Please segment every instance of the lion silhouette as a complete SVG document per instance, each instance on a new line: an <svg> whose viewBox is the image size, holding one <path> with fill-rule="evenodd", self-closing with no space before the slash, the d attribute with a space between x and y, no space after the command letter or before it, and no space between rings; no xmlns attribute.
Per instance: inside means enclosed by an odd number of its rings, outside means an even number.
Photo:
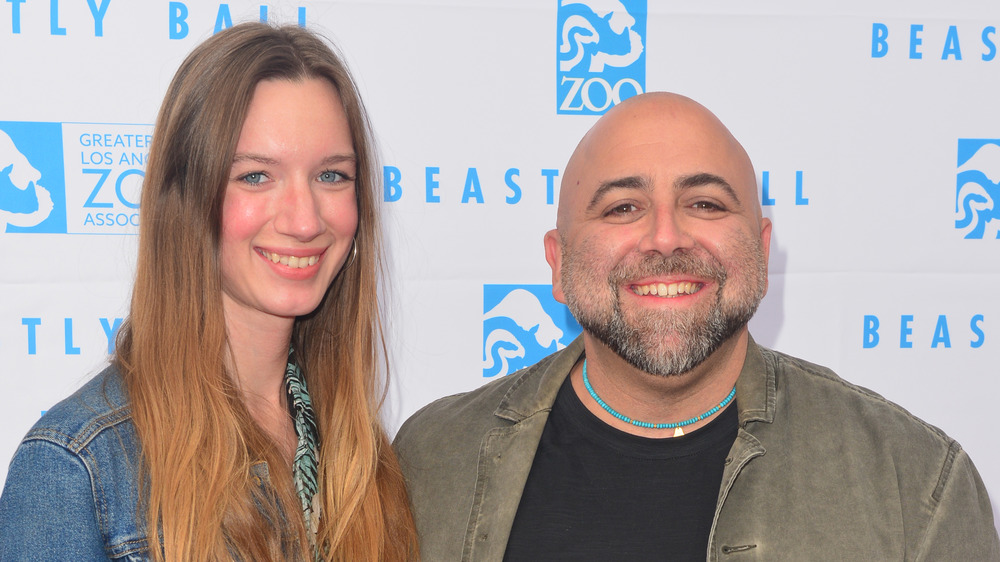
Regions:
<svg viewBox="0 0 1000 562"><path fill-rule="evenodd" d="M31 227L39 225L50 216L54 206L49 190L36 183L41 177L40 172L31 165L26 156L18 150L13 140L6 132L0 129L0 234L6 232L8 226ZM16 199L32 199L27 206L33 210L22 212L17 208Z"/></svg>
<svg viewBox="0 0 1000 562"><path fill-rule="evenodd" d="M556 350L566 347L560 341L564 333L545 311L536 296L524 289L515 289L510 292L495 306L484 314L484 324L490 319L508 319L526 332L532 335L540 348L548 350L554 345ZM507 328L495 328L487 335L484 345L484 372L490 372L497 367L497 360L500 364L498 375L504 376L510 373L510 359L526 357L526 346Z"/></svg>
<svg viewBox="0 0 1000 562"><path fill-rule="evenodd" d="M997 205L1000 200L1000 145L987 142L974 155L958 168L957 183L958 187L955 226L964 233L964 237L968 239L1000 238L1000 209Z"/></svg>
<svg viewBox="0 0 1000 562"><path fill-rule="evenodd" d="M572 54L571 58L559 61L560 71L565 72L577 67L583 61L588 49L585 45L596 44L590 57L588 70L592 73L603 72L605 65L620 68L629 66L639 59L644 49L640 34L633 29L636 21L620 0L590 0L586 2L579 0L563 0L560 6L585 6L595 17L589 17L578 14L569 15L562 26L559 52L564 55ZM618 53L602 48L602 37L595 23L602 27L607 27L615 36L628 38L629 48L628 53Z"/></svg>

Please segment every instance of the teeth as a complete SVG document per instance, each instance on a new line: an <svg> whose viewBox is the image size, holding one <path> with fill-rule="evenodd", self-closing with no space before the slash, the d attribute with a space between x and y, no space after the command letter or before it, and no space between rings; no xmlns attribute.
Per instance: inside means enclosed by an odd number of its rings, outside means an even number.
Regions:
<svg viewBox="0 0 1000 562"><path fill-rule="evenodd" d="M305 257L282 255L261 250L258 251L261 255L273 263L279 263L287 266L291 268L304 268L315 265L319 260L319 256L316 255Z"/></svg>
<svg viewBox="0 0 1000 562"><path fill-rule="evenodd" d="M702 284L690 282L669 283L654 283L646 285L635 285L631 287L635 294L642 296L649 295L653 295L665 298L671 298L680 295L693 294L701 289Z"/></svg>

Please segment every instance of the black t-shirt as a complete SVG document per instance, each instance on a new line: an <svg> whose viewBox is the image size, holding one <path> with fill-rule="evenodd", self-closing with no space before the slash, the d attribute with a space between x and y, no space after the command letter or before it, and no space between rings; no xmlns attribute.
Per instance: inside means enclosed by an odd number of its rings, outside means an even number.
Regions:
<svg viewBox="0 0 1000 562"><path fill-rule="evenodd" d="M574 392L568 378L560 390L542 435L513 524L504 559L511 562L530 561L704 560L727 455L736 438L738 422L735 402L703 428L681 437L656 439L631 435L607 425L586 409Z"/></svg>

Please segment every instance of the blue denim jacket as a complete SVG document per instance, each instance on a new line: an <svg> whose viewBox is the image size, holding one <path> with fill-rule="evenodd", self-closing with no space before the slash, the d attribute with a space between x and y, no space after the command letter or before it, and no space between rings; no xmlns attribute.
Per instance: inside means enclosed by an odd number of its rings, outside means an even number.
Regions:
<svg viewBox="0 0 1000 562"><path fill-rule="evenodd" d="M0 503L0 560L147 560L147 536L137 511L138 501L136 471L139 448L121 375L110 366L72 395L49 410L26 435L12 459Z"/></svg>

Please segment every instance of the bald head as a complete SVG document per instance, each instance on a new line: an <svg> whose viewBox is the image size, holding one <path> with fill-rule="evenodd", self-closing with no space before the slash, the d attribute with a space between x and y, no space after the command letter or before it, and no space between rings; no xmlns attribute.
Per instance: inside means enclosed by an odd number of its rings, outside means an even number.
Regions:
<svg viewBox="0 0 1000 562"><path fill-rule="evenodd" d="M570 227L601 187L623 178L666 179L650 177L662 173L664 165L686 178L706 174L722 178L735 193L741 204L760 221L761 213L756 193L756 177L747 153L724 125L707 108L684 96L665 92L652 92L632 97L612 108L583 137L566 166L561 184L557 222L558 230Z"/></svg>

